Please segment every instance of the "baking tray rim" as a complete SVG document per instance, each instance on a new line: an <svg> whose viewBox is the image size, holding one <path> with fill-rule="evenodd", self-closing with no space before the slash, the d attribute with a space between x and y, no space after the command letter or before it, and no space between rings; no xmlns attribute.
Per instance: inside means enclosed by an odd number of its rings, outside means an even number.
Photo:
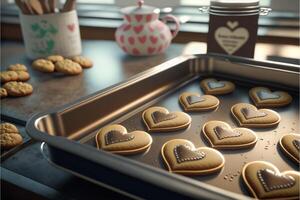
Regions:
<svg viewBox="0 0 300 200"><path fill-rule="evenodd" d="M215 195L217 193L219 197L239 199L249 198L247 196L228 191L223 189L182 176L176 174L172 174L166 171L124 157L100 150L94 148L87 145L83 145L71 140L55 136L51 136L37 129L36 126L39 120L47 115L65 110L77 105L83 102L87 102L95 98L123 87L124 84L133 83L141 78L151 76L174 66L174 62L181 63L194 58L209 57L215 57L218 59L225 60L231 62L241 62L247 64L263 64L269 66L275 65L279 66L279 70L288 68L288 71L299 73L299 66L291 64L287 64L270 61L256 61L252 59L230 56L215 54L200 54L196 55L185 55L177 57L138 74L129 79L84 97L80 98L75 101L53 109L33 115L28 121L26 125L26 130L29 136L37 140L45 142L50 146L76 155L88 160L128 175L135 178L138 178L144 181L154 183L161 187L164 186L174 191L178 189L182 190L182 184L188 184L190 188L184 192L190 192L193 188L193 194L203 196L200 189L204 192L208 192ZM120 164L128 166L120 169ZM128 167L132 168L132 170L124 170ZM168 184L172 180L173 185ZM171 62L173 65L169 66Z"/></svg>

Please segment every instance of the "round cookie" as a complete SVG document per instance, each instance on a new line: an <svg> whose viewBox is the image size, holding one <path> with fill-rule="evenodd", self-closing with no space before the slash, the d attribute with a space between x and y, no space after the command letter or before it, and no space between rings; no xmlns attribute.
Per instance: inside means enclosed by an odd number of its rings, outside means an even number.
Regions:
<svg viewBox="0 0 300 200"><path fill-rule="evenodd" d="M89 58L81 56L76 56L72 58L72 60L80 65L81 65L82 68L89 68L93 66L93 63Z"/></svg>
<svg viewBox="0 0 300 200"><path fill-rule="evenodd" d="M18 75L18 81L28 81L30 78L30 76L28 72L24 71L16 71L16 72Z"/></svg>
<svg viewBox="0 0 300 200"><path fill-rule="evenodd" d="M22 143L23 140L21 135L19 134L1 134L0 137L0 141L1 149L8 150L6 149L10 149Z"/></svg>
<svg viewBox="0 0 300 200"><path fill-rule="evenodd" d="M64 57L59 55L50 55L52 56L48 56L47 59L48 60L54 63L56 63L56 62L64 60Z"/></svg>
<svg viewBox="0 0 300 200"><path fill-rule="evenodd" d="M1 123L0 126L0 143L1 149L8 150L6 149L10 149L22 143L23 140L21 135L20 135L18 130L17 127L12 124L8 123Z"/></svg>
<svg viewBox="0 0 300 200"><path fill-rule="evenodd" d="M194 144L188 140L180 139L176 139L168 141L164 144L161 150L161 154L165 164L170 172L187 175L203 175L213 173L220 171L223 167L225 162L224 158L220 152L212 148L204 147L195 148Z"/></svg>
<svg viewBox="0 0 300 200"><path fill-rule="evenodd" d="M203 90L205 94L215 95L219 95L226 94L233 92L235 90L235 86L232 82L228 81L221 80L217 80L213 78L208 78L206 79L205 79L200 82L200 86Z"/></svg>
<svg viewBox="0 0 300 200"><path fill-rule="evenodd" d="M0 73L1 83L5 83L7 82L14 81L18 80L18 74L14 71L3 71L1 72Z"/></svg>
<svg viewBox="0 0 300 200"><path fill-rule="evenodd" d="M147 133L143 131L135 131L128 133L125 127L117 124L113 124L115 125L109 125L99 130L95 137L98 150L99 149L100 149L114 153L119 154L134 154L146 151L150 146L152 143L152 137Z"/></svg>
<svg viewBox="0 0 300 200"><path fill-rule="evenodd" d="M300 135L298 134L287 134L282 137L279 142L279 145L282 151L290 158L297 163L299 163L300 165Z"/></svg>
<svg viewBox="0 0 300 200"><path fill-rule="evenodd" d="M208 122L207 122L203 125L202 132L210 144L211 147L219 149L237 149L253 147L256 144L257 140L257 135L252 130L245 128L234 128L232 129L229 124L226 123L221 121L210 121Z"/></svg>
<svg viewBox="0 0 300 200"><path fill-rule="evenodd" d="M148 131L154 132L153 131L165 132L174 131L187 128L190 125L191 121L191 117L187 114L186 113L177 111L178 112L169 112L166 108L160 107L151 107L149 108L143 112L142 117L144 122L147 127Z"/></svg>
<svg viewBox="0 0 300 200"><path fill-rule="evenodd" d="M290 94L286 92L282 91L276 91L272 92L269 88L263 87L254 87L256 88L252 88L249 92L249 95L252 100L256 106L261 108L264 107L280 107L285 106L291 103L292 102L292 98Z"/></svg>
<svg viewBox="0 0 300 200"><path fill-rule="evenodd" d="M13 64L9 66L8 69L10 71L27 71L27 67L25 65L21 64Z"/></svg>
<svg viewBox="0 0 300 200"><path fill-rule="evenodd" d="M11 82L5 83L3 87L5 88L9 96L17 96L15 97L30 95L32 93L33 89L31 85L27 83L13 81Z"/></svg>
<svg viewBox="0 0 300 200"><path fill-rule="evenodd" d="M259 109L259 110L253 105L246 103L239 103L232 106L231 111L232 114L240 126L245 127L250 127L261 128L272 127L278 125L281 119L280 115L276 112L272 110L268 109Z"/></svg>
<svg viewBox="0 0 300 200"><path fill-rule="evenodd" d="M0 126L0 134L9 133L19 133L18 128L14 125L10 123L1 123Z"/></svg>
<svg viewBox="0 0 300 200"><path fill-rule="evenodd" d="M69 75L77 75L81 73L82 72L82 68L79 64L72 61L73 60L66 59L65 60L56 62L55 65L55 70L62 73Z"/></svg>
<svg viewBox="0 0 300 200"><path fill-rule="evenodd" d="M32 67L37 70L43 72L49 73L54 72L55 67L53 63L51 61L44 59L39 59L35 60L32 64Z"/></svg>
<svg viewBox="0 0 300 200"><path fill-rule="evenodd" d="M0 98L3 98L7 97L8 94L7 93L6 89L1 87L0 90Z"/></svg>
<svg viewBox="0 0 300 200"><path fill-rule="evenodd" d="M200 94L196 93L189 92L185 92L180 95L179 100L183 108L186 112L192 112L212 110L218 107L219 103L219 99L211 95L204 95L200 96Z"/></svg>
<svg viewBox="0 0 300 200"><path fill-rule="evenodd" d="M275 200L283 199L287 200L294 199L299 199L300 177L300 173L295 171L290 171L280 172L277 167L272 164L268 162L260 161L254 161L246 164L243 168L242 173L242 177L244 182L251 193L256 199L270 199Z"/></svg>

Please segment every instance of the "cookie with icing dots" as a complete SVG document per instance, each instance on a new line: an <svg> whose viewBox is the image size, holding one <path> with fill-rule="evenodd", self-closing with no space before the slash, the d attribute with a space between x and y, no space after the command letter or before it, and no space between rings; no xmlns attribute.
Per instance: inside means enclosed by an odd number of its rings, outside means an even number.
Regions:
<svg viewBox="0 0 300 200"><path fill-rule="evenodd" d="M211 147L219 149L237 149L253 147L256 143L257 141L257 137L256 133L249 129L245 128L231 128L230 125L224 122L220 121L209 121L203 125L202 132L210 144Z"/></svg>
<svg viewBox="0 0 300 200"><path fill-rule="evenodd" d="M297 163L299 163L300 165L300 135L298 134L288 134L283 136L282 136L279 142L279 145L282 151L290 158Z"/></svg>
<svg viewBox="0 0 300 200"><path fill-rule="evenodd" d="M161 150L161 154L165 164L166 164L168 171L175 173L187 175L202 175L219 172L223 167L225 162L224 158L220 152L214 149L206 147L202 147L196 148L193 143L188 140L180 139L175 139L169 141L164 144Z"/></svg>
<svg viewBox="0 0 300 200"><path fill-rule="evenodd" d="M278 125L281 119L279 114L276 112L272 110L268 109L258 109L253 105L246 103L239 103L232 106L231 111L232 114L240 126L245 127L250 127L261 128L270 127Z"/></svg>
<svg viewBox="0 0 300 200"><path fill-rule="evenodd" d="M269 88L263 87L254 87L256 88L252 88L249 92L249 95L252 100L256 106L261 108L264 107L280 107L285 106L291 103L293 98L292 97L289 93L282 91L276 91L272 92Z"/></svg>
<svg viewBox="0 0 300 200"><path fill-rule="evenodd" d="M219 95L226 94L233 92L235 89L235 87L234 83L230 82L231 81L217 80L213 78L208 78L206 79L205 79L200 82L200 86L203 90L205 94L215 95Z"/></svg>
<svg viewBox="0 0 300 200"><path fill-rule="evenodd" d="M251 193L255 198L260 199L272 199L274 200L283 199L287 200L292 199L299 199L299 192L300 184L299 186L300 177L300 173L295 171L290 171L280 172L277 167L272 164L268 162L260 161L255 161L246 164L243 168L242 173L242 177L244 182Z"/></svg>
<svg viewBox="0 0 300 200"><path fill-rule="evenodd" d="M181 94L179 98L179 101L183 108L186 112L193 112L206 111L216 109L219 105L219 99L214 96L210 95L201 95L197 93L191 92L185 92Z"/></svg>
<svg viewBox="0 0 300 200"><path fill-rule="evenodd" d="M115 125L110 125L106 126L99 130L95 137L97 148L117 154L123 154L125 155L130 154L134 154L146 151L151 145L152 143L152 137L147 133L143 131L137 131L127 132L127 130L124 126L117 124L113 124Z"/></svg>
<svg viewBox="0 0 300 200"><path fill-rule="evenodd" d="M191 121L191 117L187 114L183 112L178 111L174 112L169 112L166 108L162 107L151 107L149 108L143 112L142 117L145 124L148 130L148 131L153 132L157 131L161 132L165 132L174 131L187 128L190 125Z"/></svg>

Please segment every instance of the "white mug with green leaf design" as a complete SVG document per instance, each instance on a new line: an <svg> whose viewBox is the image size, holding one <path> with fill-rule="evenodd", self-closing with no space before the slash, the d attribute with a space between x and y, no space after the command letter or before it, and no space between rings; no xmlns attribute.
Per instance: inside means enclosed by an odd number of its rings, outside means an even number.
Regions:
<svg viewBox="0 0 300 200"><path fill-rule="evenodd" d="M61 13L56 13L41 15L25 15L20 12L20 18L23 38L25 45L26 53L29 58L34 59L44 57L55 54L58 54L67 57L69 57L81 54L81 40L77 13L74 9L73 11Z"/></svg>

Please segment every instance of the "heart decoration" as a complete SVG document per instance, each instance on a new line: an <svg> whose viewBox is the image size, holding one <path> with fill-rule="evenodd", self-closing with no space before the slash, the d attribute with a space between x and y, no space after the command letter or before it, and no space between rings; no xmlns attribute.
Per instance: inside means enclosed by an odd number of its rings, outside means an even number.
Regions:
<svg viewBox="0 0 300 200"><path fill-rule="evenodd" d="M280 96L273 93L272 93L262 90L263 91L258 91L257 94L260 100L272 99L276 99L280 98Z"/></svg>
<svg viewBox="0 0 300 200"><path fill-rule="evenodd" d="M140 22L142 20L143 16L144 15L136 15L134 16L137 22Z"/></svg>
<svg viewBox="0 0 300 200"><path fill-rule="evenodd" d="M156 44L158 40L158 37L154 36L150 36L150 41L154 44Z"/></svg>
<svg viewBox="0 0 300 200"><path fill-rule="evenodd" d="M134 26L133 29L136 34L139 34L141 31L142 33L142 31L144 27L143 25L138 25L140 26Z"/></svg>
<svg viewBox="0 0 300 200"><path fill-rule="evenodd" d="M211 78L209 78L201 81L200 85L203 90L204 90L205 94L210 94L214 95L227 94L233 92L235 88L235 86L232 82L228 81L219 81L215 79Z"/></svg>
<svg viewBox="0 0 300 200"><path fill-rule="evenodd" d="M69 31L74 32L75 28L75 23L71 23L73 24L68 24L67 27Z"/></svg>
<svg viewBox="0 0 300 200"><path fill-rule="evenodd" d="M194 144L188 140L180 139L176 139L168 141L164 144L161 150L161 154L164 161L169 171L175 173L187 175L199 175L213 173L221 170L224 165L225 160L221 153L214 149L206 147L195 148Z"/></svg>
<svg viewBox="0 0 300 200"><path fill-rule="evenodd" d="M260 111L252 109L246 108L242 108L241 111L246 119L250 119L264 117L267 115L265 112Z"/></svg>
<svg viewBox="0 0 300 200"><path fill-rule="evenodd" d="M283 136L282 136L280 140L279 139L279 144L280 148L285 154L286 155L294 161L299 164L300 164L300 135L298 134L288 134Z"/></svg>
<svg viewBox="0 0 300 200"><path fill-rule="evenodd" d="M269 127L276 126L280 121L280 115L276 112L272 110L266 109L262 109L256 110L258 109L254 106L250 104L244 103L239 103L232 106L231 111L232 114L240 126L245 127L254 127L258 128L263 127Z"/></svg>
<svg viewBox="0 0 300 200"><path fill-rule="evenodd" d="M222 49L227 53L231 55L235 53L237 51L248 41L249 37L249 33L247 29L243 27L236 28L235 25L237 24L230 24L230 26L234 27L235 30L230 29L226 27L222 26L217 29L216 30L214 36L217 42ZM228 22L227 25L229 25Z"/></svg>
<svg viewBox="0 0 300 200"><path fill-rule="evenodd" d="M122 35L119 37L119 41L123 44L125 39L124 40L124 35Z"/></svg>
<svg viewBox="0 0 300 200"><path fill-rule="evenodd" d="M206 100L204 97L196 96L188 96L186 99L189 105L193 105L193 104L202 102Z"/></svg>
<svg viewBox="0 0 300 200"><path fill-rule="evenodd" d="M225 87L225 83L221 82L208 82L207 84L210 89L222 88Z"/></svg>
<svg viewBox="0 0 300 200"><path fill-rule="evenodd" d="M132 134L124 134L121 132L114 130L113 130L109 132L105 135L105 144L107 145L111 145L111 144L123 142L132 140L136 137Z"/></svg>
<svg viewBox="0 0 300 200"><path fill-rule="evenodd" d="M138 39L141 44L144 44L145 43L147 38L145 34L144 36L139 36Z"/></svg>
<svg viewBox="0 0 300 200"><path fill-rule="evenodd" d="M143 112L142 116L143 120L149 131L163 131L161 132L173 131L186 128L190 125L191 121L191 117L185 113L181 112L173 112L169 113L169 112L166 108L160 107L151 107L149 108Z"/></svg>
<svg viewBox="0 0 300 200"><path fill-rule="evenodd" d="M258 170L257 174L266 192L269 192L278 189L283 189L291 187L295 185L295 179L291 176L287 176L280 174L274 174L276 173L272 170L268 169L260 169L262 170Z"/></svg>
<svg viewBox="0 0 300 200"><path fill-rule="evenodd" d="M290 171L280 172L277 167L270 163L262 161L255 161L247 164L243 167L242 174L243 180L250 191L255 198L262 199L299 199L299 187L300 173L295 171Z"/></svg>
<svg viewBox="0 0 300 200"><path fill-rule="evenodd" d="M149 54L153 54L155 52L156 48L150 47L148 47L147 50Z"/></svg>
<svg viewBox="0 0 300 200"><path fill-rule="evenodd" d="M179 102L180 102L184 110L188 112L199 111L205 111L215 109L218 107L219 103L219 99L211 95L204 95L200 96L200 94L196 93L186 92L182 94L181 94L179 98Z"/></svg>
<svg viewBox="0 0 300 200"><path fill-rule="evenodd" d="M227 123L220 121L210 121L206 123L205 123L202 129L202 132L210 144L211 147L219 149L237 149L253 147L256 143L257 142L257 138L256 134L252 130L245 128L236 128L232 129Z"/></svg>
<svg viewBox="0 0 300 200"><path fill-rule="evenodd" d="M129 36L128 41L132 46L135 42L135 41L134 37L130 37Z"/></svg>
<svg viewBox="0 0 300 200"><path fill-rule="evenodd" d="M146 22L150 22L152 19L152 14L148 14L150 15L146 15Z"/></svg>
<svg viewBox="0 0 300 200"><path fill-rule="evenodd" d="M238 21L233 21L235 22L229 21L227 21L226 25L232 30L233 30L237 27L238 27L239 24Z"/></svg>
<svg viewBox="0 0 300 200"><path fill-rule="evenodd" d="M249 95L252 100L257 107L278 107L285 106L291 103L292 101L292 97L286 92L282 91L278 91L272 92L269 88L263 87L254 87L256 88L252 88L249 92Z"/></svg>
<svg viewBox="0 0 300 200"><path fill-rule="evenodd" d="M190 146L186 145L179 145L174 148L174 154L178 163L186 162L189 161L200 160L204 158L206 154L203 152L199 150L197 151L193 151Z"/></svg>
<svg viewBox="0 0 300 200"><path fill-rule="evenodd" d="M125 32L129 30L130 28L131 30L131 25L129 24L125 24L123 29Z"/></svg>
<svg viewBox="0 0 300 200"><path fill-rule="evenodd" d="M140 55L140 51L138 49L134 48L132 50L132 54L135 55Z"/></svg>
<svg viewBox="0 0 300 200"><path fill-rule="evenodd" d="M118 154L133 154L145 151L149 148L152 142L152 137L147 133L143 131L135 131L128 133L125 127L117 124L113 124L115 125L109 125L103 128L99 131L98 132L95 137L98 150L99 149L103 149L103 150Z"/></svg>
<svg viewBox="0 0 300 200"><path fill-rule="evenodd" d="M158 123L165 121L171 120L177 117L174 113L171 113L167 114L163 112L157 111L156 111L151 114L151 115L154 122L155 123L157 124Z"/></svg>

